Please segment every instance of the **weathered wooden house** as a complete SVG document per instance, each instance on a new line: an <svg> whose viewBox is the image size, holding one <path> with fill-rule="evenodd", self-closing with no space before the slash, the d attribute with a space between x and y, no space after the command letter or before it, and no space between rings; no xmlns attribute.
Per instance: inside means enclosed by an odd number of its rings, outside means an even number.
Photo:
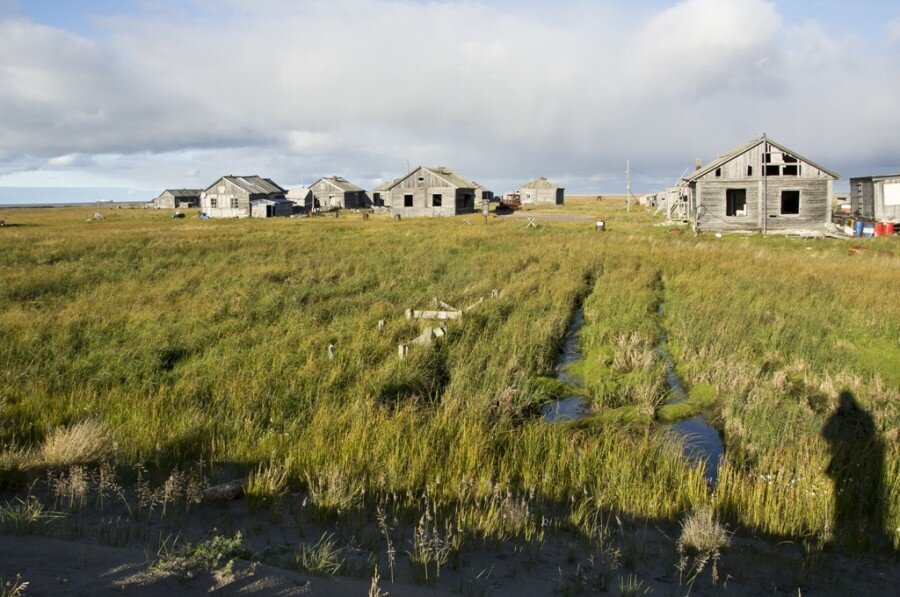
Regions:
<svg viewBox="0 0 900 597"><path fill-rule="evenodd" d="M309 187L312 194L314 206L318 208L359 208L366 207L368 200L365 190L338 176L334 176L319 179Z"/></svg>
<svg viewBox="0 0 900 597"><path fill-rule="evenodd" d="M515 191L520 197L521 204L551 204L562 205L564 202L564 188L543 177L525 183Z"/></svg>
<svg viewBox="0 0 900 597"><path fill-rule="evenodd" d="M286 191L270 179L253 176L238 176L228 175L220 178L201 193L201 211L210 217L217 218L242 217L264 217L292 215L292 204L285 199ZM272 201L272 205L258 203L255 213L252 212L252 202L264 200Z"/></svg>
<svg viewBox="0 0 900 597"><path fill-rule="evenodd" d="M850 179L850 196L851 212L867 219L881 221L900 223L900 174L880 176L856 177Z"/></svg>
<svg viewBox="0 0 900 597"><path fill-rule="evenodd" d="M433 168L421 166L396 182L390 188L392 214L401 214L405 216L449 216L466 213L473 213L476 209L476 194L477 184L444 166Z"/></svg>
<svg viewBox="0 0 900 597"><path fill-rule="evenodd" d="M310 210L313 205L313 198L311 190L308 187L300 186L290 187L287 191L286 198L294 204L295 212L305 212Z"/></svg>
<svg viewBox="0 0 900 597"><path fill-rule="evenodd" d="M200 195L203 189L167 189L160 194L153 202L154 207L158 209L181 209L198 207L200 202Z"/></svg>
<svg viewBox="0 0 900 597"><path fill-rule="evenodd" d="M385 182L373 189L371 193L371 200L374 207L392 207L391 196L391 188L401 180L399 177Z"/></svg>
<svg viewBox="0 0 900 597"><path fill-rule="evenodd" d="M778 231L815 229L823 227L831 218L831 201L834 180L839 179L838 175L774 141L764 135L723 155L705 166L697 164L695 171L680 182L687 190L689 216L696 227L709 230L745 230Z"/></svg>

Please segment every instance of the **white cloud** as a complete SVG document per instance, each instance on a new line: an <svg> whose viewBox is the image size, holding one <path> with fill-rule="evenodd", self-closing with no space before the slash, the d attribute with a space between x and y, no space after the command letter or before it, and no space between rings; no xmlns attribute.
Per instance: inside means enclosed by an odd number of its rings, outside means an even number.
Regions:
<svg viewBox="0 0 900 597"><path fill-rule="evenodd" d="M900 43L900 17L897 17L888 23L885 28L887 35L888 41L892 43Z"/></svg>
<svg viewBox="0 0 900 597"><path fill-rule="evenodd" d="M817 23L784 23L773 2L765 0L683 0L658 13L640 17L612 3L486 5L475 2L408 3L395 1L255 2L195 0L195 14L164 6L139 18L123 17L102 21L109 35L95 40L19 19L0 23L0 171L72 168L131 181L137 186L180 186L224 173L259 173L288 184L336 172L360 181L384 179L404 171L406 162L450 165L477 179L502 185L539 174L563 179L569 189L592 189L620 171L626 159L633 159L642 171L675 176L698 155L724 151L763 131L824 163L845 151L864 156L876 147L900 160L898 141L883 132L900 127L900 116L892 105L876 103L851 115L847 111L854 88L876 72L898 73L898 67L884 59L859 56L855 48L829 38ZM887 78L895 96L900 89L897 76Z"/></svg>

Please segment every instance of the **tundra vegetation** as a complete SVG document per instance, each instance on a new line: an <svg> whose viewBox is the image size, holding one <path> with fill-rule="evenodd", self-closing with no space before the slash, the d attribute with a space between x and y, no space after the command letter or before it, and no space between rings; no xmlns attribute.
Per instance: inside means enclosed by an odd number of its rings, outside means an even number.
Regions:
<svg viewBox="0 0 900 597"><path fill-rule="evenodd" d="M266 552L269 561L321 574L353 573L390 582L401 558L415 581L434 584L474 545L516 543L524 553L539 553L548 533L566 528L581 538L592 565L560 576L559 591L619 588L635 595L645 592L641 578L625 575L642 550L616 534L624 519L684 525L681 541L672 540L672 571L681 563L693 584L706 568L714 582L728 556L730 532L803 544L810 563L819 551L890 553L900 548L900 301L896 283L900 259L881 254L848 255L846 241L728 235L722 239L659 226L641 207L626 215L620 201L573 200L541 211L591 214L607 221L608 232L596 233L591 222L552 221L527 229L524 221L475 216L395 222L384 218L229 220L171 219L157 211L109 210L104 221L86 221L85 209L17 210L1 214L10 223L0 234L0 503L0 524L5 533L48 532L73 511L114 502L133 520L142 516L185 517L209 480L244 475L249 507L275 512L297 495L311 533L303 546ZM707 486L702 464L690 461L665 423L701 411L721 431L726 449L716 488ZM245 553L238 526L231 535L165 545L158 567L189 575ZM404 309L428 307L433 297L462 308L483 297L484 303L448 325L448 333L431 348L413 346L407 358L398 359L397 346L418 336L426 323L405 319ZM572 367L584 383L575 389L556 382L555 356L576 308L583 308L582 359ZM842 395L850 395L871 424L844 449L823 431L840 410ZM540 416L541 406L572 390L583 395L593 414L576 424L547 424ZM669 407L664 365L657 350L661 327L690 399ZM356 559L329 529L368 528L370 555ZM855 532L836 532L843 492L863 497ZM105 541L130 544L151 539L116 525ZM873 239L870 244L898 253L895 239ZM481 580L475 575L463 589L473 591Z"/></svg>

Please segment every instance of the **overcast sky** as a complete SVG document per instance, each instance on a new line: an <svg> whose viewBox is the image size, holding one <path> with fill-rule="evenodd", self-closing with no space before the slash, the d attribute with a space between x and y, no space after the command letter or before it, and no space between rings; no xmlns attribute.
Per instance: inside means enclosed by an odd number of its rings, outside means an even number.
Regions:
<svg viewBox="0 0 900 597"><path fill-rule="evenodd" d="M631 159L637 193L670 185L700 156L705 161L764 133L842 175L840 190L851 176L900 171L900 1L813 0L681 0L533 2L514 1L190 0L163 3L137 0L0 0L0 187L41 187L25 191L0 188L0 202L64 198L148 199L168 187L205 187L222 174L261 174L286 187L336 173L366 187L405 173L408 165L447 165L501 193L537 175L550 177L574 193L623 192L625 161ZM82 188L77 191L48 191L42 187Z"/></svg>

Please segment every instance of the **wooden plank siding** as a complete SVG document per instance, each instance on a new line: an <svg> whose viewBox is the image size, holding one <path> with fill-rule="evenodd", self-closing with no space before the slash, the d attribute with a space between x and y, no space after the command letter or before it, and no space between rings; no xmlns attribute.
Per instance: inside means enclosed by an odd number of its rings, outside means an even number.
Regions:
<svg viewBox="0 0 900 597"><path fill-rule="evenodd" d="M475 188L461 188L452 185L429 170L424 168L420 168L411 173L390 189L391 208L393 213L411 216L450 216L465 213L475 213ZM434 206L434 195L441 195L441 206ZM412 197L412 206L407 206L407 197Z"/></svg>
<svg viewBox="0 0 900 597"><path fill-rule="evenodd" d="M732 156L726 156L699 170L695 176L688 177L692 210L700 227L709 230L771 230L812 229L824 226L830 219L834 175L825 171L792 153L763 139L758 143ZM729 190L743 190L746 194L745 215L727 215L727 199ZM782 194L785 190L799 192L799 214L782 213ZM772 172L766 173L767 166L771 167ZM796 174L791 170L796 166Z"/></svg>

